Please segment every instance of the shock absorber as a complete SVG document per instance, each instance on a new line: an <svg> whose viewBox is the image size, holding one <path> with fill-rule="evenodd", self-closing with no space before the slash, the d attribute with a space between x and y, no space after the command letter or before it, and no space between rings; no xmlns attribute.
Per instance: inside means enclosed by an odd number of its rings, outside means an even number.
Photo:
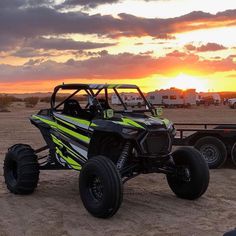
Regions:
<svg viewBox="0 0 236 236"><path fill-rule="evenodd" d="M117 162L117 169L120 170L123 168L128 158L130 152L131 142L129 141L128 140L125 144L120 156Z"/></svg>

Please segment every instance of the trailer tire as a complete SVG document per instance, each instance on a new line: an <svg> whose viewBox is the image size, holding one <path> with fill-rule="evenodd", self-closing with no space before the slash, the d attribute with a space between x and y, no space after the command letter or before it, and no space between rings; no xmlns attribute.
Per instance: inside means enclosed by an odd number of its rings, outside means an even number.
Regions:
<svg viewBox="0 0 236 236"><path fill-rule="evenodd" d="M195 143L194 147L199 150L208 164L209 168L212 169L218 168L224 164L227 158L227 152L226 145L219 139L215 137L211 136L208 136L201 138Z"/></svg>
<svg viewBox="0 0 236 236"><path fill-rule="evenodd" d="M231 159L234 165L236 166L236 143L235 143L232 148L231 153Z"/></svg>

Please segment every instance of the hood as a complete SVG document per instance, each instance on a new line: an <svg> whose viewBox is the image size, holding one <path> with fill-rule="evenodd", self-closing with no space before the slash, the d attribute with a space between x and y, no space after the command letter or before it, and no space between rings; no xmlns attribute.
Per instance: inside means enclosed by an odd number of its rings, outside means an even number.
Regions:
<svg viewBox="0 0 236 236"><path fill-rule="evenodd" d="M122 115L117 119L116 115L112 121L112 122L117 124L129 126L133 128L145 129L147 130L164 129L164 130L168 129L171 124L172 124L169 120L151 116L146 115L142 114L130 113L132 114L124 114Z"/></svg>

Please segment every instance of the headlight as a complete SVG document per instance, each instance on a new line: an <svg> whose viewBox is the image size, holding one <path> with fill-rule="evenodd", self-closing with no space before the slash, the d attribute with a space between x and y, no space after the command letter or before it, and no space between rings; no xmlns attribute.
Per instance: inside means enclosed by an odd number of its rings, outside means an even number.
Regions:
<svg viewBox="0 0 236 236"><path fill-rule="evenodd" d="M131 135L135 135L139 132L136 130L127 128L123 128L122 131L123 134Z"/></svg>
<svg viewBox="0 0 236 236"><path fill-rule="evenodd" d="M171 124L168 128L169 132L170 130L171 135L175 136L176 134L176 130L173 124L171 122Z"/></svg>

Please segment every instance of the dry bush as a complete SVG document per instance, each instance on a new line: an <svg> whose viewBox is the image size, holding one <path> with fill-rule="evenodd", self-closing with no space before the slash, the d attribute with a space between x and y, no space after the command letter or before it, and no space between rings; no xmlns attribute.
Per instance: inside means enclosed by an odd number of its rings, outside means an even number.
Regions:
<svg viewBox="0 0 236 236"><path fill-rule="evenodd" d="M31 108L35 107L38 103L39 102L39 98L37 97L28 97L24 99L25 105L27 108Z"/></svg>
<svg viewBox="0 0 236 236"><path fill-rule="evenodd" d="M14 101L13 97L6 95L0 95L0 112L8 112L8 108L12 103Z"/></svg>
<svg viewBox="0 0 236 236"><path fill-rule="evenodd" d="M50 103L51 99L51 97L49 96L45 97L44 97L40 99L40 102L49 103Z"/></svg>

